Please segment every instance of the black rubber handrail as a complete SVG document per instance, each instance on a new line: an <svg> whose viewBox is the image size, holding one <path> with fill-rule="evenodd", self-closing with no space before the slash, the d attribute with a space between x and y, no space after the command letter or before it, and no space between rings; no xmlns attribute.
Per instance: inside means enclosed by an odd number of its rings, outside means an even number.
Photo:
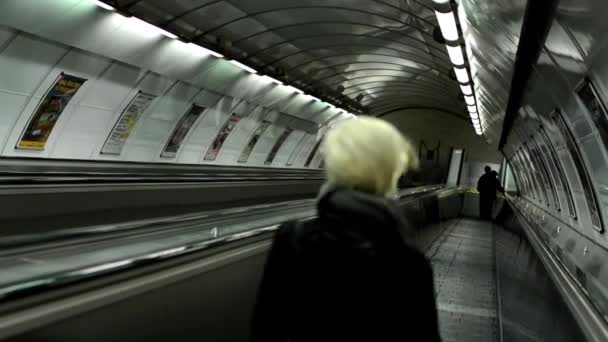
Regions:
<svg viewBox="0 0 608 342"><path fill-rule="evenodd" d="M134 267L156 263L204 250L213 247L218 247L233 242L265 234L277 230L281 224L277 223L261 227L214 238L190 242L166 248L160 248L143 254L92 265L85 265L69 271L52 274L43 274L31 277L26 281L22 281L0 285L0 302L22 298L31 294L53 289L110 274L114 272L123 271ZM407 189L402 191L395 197L402 201L415 196L427 195L443 189L443 185L433 185ZM313 215L306 219L314 219Z"/></svg>

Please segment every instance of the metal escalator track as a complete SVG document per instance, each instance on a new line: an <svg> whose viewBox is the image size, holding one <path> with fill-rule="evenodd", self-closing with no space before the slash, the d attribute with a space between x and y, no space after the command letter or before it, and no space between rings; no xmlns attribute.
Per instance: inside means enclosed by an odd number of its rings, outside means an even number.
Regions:
<svg viewBox="0 0 608 342"><path fill-rule="evenodd" d="M458 219L451 224L429 250L427 254L434 268L435 286L441 336L445 342L460 341L474 342L478 341L482 342L499 341L499 332L497 290L495 274L495 262L493 236L493 228L492 223L468 219Z"/></svg>

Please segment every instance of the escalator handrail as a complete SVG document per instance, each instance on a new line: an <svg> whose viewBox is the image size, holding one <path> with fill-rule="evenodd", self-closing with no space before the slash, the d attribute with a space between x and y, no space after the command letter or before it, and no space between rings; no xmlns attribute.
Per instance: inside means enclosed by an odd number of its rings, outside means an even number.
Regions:
<svg viewBox="0 0 608 342"><path fill-rule="evenodd" d="M27 281L0 286L0 303L10 300L22 298L36 292L52 289L105 275L143 265L149 265L188 254L199 252L214 247L218 247L229 243L270 233L280 228L280 223L266 226L215 238L196 241L151 252L99 264L86 266L76 269L56 274L47 274L31 278ZM439 192L444 187L436 186L424 186L425 190L408 189L400 193L399 198L403 200L411 196L421 196ZM315 219L314 215L302 220Z"/></svg>
<svg viewBox="0 0 608 342"><path fill-rule="evenodd" d="M608 324L594 306L563 265L550 250L538 235L525 215L518 206L513 204L513 198L509 196L507 198L520 220L521 225L530 242L562 296L589 342L599 342L608 341Z"/></svg>

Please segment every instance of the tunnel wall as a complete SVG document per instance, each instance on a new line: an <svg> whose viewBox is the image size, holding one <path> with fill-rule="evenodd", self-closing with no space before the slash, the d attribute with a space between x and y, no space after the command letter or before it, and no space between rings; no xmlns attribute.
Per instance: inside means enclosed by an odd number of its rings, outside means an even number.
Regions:
<svg viewBox="0 0 608 342"><path fill-rule="evenodd" d="M498 150L496 144L490 145L483 138L476 135L473 128L468 121L451 113L430 109L409 109L392 112L382 117L397 127L409 138L420 153L421 165L420 163L419 177L431 177L437 173L435 183L444 181L449 165L451 149L456 148L465 149L466 153L464 165L461 175L461 184L476 184L476 178L471 182L469 178L477 176L477 168L482 169L485 164L499 165L503 157ZM438 148L439 160L430 162L425 160L427 148L432 149Z"/></svg>
<svg viewBox="0 0 608 342"><path fill-rule="evenodd" d="M604 316L608 314L608 269L605 262L608 245L607 227L608 209L608 112L605 107L608 100L608 44L601 34L608 25L601 15L606 9L606 2L591 0L577 3L577 11L573 12L562 2L558 8L538 61L535 65L520 109L508 136L503 150L513 171L520 193L515 205L529 220L547 245Z"/></svg>
<svg viewBox="0 0 608 342"><path fill-rule="evenodd" d="M225 60L213 57L182 42L138 29L123 16L103 10L90 1L73 0L37 2L15 1L3 4L0 21L9 26L0 26L0 103L4 104L0 124L0 155L6 157L21 157L201 164L210 164L310 168L317 168L321 162L317 147L319 127L351 117L340 110L260 76L248 73ZM34 148L20 145L21 137L37 109L48 96L61 74L86 80L64 107L46 142ZM194 104L205 108L186 131L183 141L173 153L164 153L167 142ZM139 101L139 108L146 108L141 116L121 121L121 115ZM126 138L109 139L115 128L121 125L133 126ZM111 139L114 148L103 149ZM270 156L272 149L278 150L274 159Z"/></svg>

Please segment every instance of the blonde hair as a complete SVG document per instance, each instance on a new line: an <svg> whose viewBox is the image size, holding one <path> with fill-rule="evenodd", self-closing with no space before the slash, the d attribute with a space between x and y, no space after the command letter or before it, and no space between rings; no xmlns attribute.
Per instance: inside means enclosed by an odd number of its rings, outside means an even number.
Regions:
<svg viewBox="0 0 608 342"><path fill-rule="evenodd" d="M347 120L339 123L328 131L324 141L324 156L326 173L329 181L338 186L386 196L390 196L396 192L398 179L406 171L417 166L417 159L412 146L396 128L386 121L372 117L360 117L356 119Z"/></svg>

